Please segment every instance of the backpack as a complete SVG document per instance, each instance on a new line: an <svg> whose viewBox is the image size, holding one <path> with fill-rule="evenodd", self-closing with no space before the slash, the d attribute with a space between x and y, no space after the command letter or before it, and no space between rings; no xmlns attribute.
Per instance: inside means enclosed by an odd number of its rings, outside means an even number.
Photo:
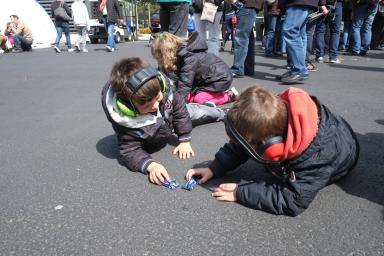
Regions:
<svg viewBox="0 0 384 256"><path fill-rule="evenodd" d="M63 2L61 2L59 7L57 7L54 11L54 15L55 19L59 19L62 20L67 21L71 20L71 17L68 15L66 11L63 7Z"/></svg>

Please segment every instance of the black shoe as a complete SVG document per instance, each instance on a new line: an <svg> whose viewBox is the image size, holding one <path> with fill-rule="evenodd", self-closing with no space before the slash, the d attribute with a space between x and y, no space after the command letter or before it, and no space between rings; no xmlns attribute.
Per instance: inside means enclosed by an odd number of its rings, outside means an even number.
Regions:
<svg viewBox="0 0 384 256"><path fill-rule="evenodd" d="M285 72L284 74L280 75L276 75L275 78L276 80L280 81L284 78L282 77L286 77L290 75L289 71Z"/></svg>
<svg viewBox="0 0 384 256"><path fill-rule="evenodd" d="M242 78L245 76L241 75L240 75L236 73L232 73L233 78Z"/></svg>
<svg viewBox="0 0 384 256"><path fill-rule="evenodd" d="M365 51L360 51L359 55L362 56L366 56L367 54L367 52Z"/></svg>
<svg viewBox="0 0 384 256"><path fill-rule="evenodd" d="M302 81L308 79L309 75L292 74L287 75L289 76L283 76L281 80L283 84L294 84L300 81Z"/></svg>
<svg viewBox="0 0 384 256"><path fill-rule="evenodd" d="M11 51L14 53L19 53L23 52L23 50L19 48L15 48Z"/></svg>

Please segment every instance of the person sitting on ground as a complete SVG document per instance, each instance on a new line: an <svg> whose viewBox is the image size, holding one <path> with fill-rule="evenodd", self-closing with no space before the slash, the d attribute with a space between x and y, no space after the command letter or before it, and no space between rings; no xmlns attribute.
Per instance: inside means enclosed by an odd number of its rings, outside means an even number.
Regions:
<svg viewBox="0 0 384 256"><path fill-rule="evenodd" d="M10 22L13 24L12 29L11 35L13 36L14 42L14 47L13 52L32 51L32 47L33 39L32 32L30 28L27 25L20 21L19 17L16 15L11 15L10 18Z"/></svg>
<svg viewBox="0 0 384 256"><path fill-rule="evenodd" d="M12 34L12 30L13 24L10 22L8 22L6 26L6 28L4 32L4 34L7 38L7 39L12 46L13 48L14 44L14 39Z"/></svg>
<svg viewBox="0 0 384 256"><path fill-rule="evenodd" d="M222 110L199 104L186 104L183 98L175 91L170 79L140 58L126 58L116 63L112 70L110 78L102 90L102 107L117 136L120 152L120 163L132 171L137 171L149 175L150 183L161 184L166 180L171 180L164 166L157 162L151 157L150 152L164 146L176 134L180 143L173 151L181 159L191 158L194 154L190 143L191 137L192 121L196 121L195 125L223 120L225 114Z"/></svg>
<svg viewBox="0 0 384 256"><path fill-rule="evenodd" d="M7 39L7 38L0 30L0 54L5 53L3 52L8 52L12 47Z"/></svg>
<svg viewBox="0 0 384 256"><path fill-rule="evenodd" d="M205 40L199 36L197 32L192 33L187 41L168 32L163 32L151 43L151 51L153 56L158 62L160 70L172 78L175 82L177 90L186 100L189 103L193 102L203 104L201 103L211 102L217 105L228 103L234 101L238 93L235 88L230 88L232 81L232 74L227 64L222 59L211 53L207 52L207 44Z"/></svg>
<svg viewBox="0 0 384 256"><path fill-rule="evenodd" d="M238 183L225 183L214 189L213 196L220 201L236 201L248 207L273 213L295 216L303 212L310 204L321 189L348 174L357 162L359 154L359 145L355 133L347 122L341 117L333 113L317 99L301 89L292 87L277 96L265 88L255 86L247 89L242 93L227 114L226 121L226 130L230 140L216 153L215 158L208 168L199 168L187 170L186 179L190 180L193 176L201 176L200 183L204 183L214 176L219 177L241 165L251 158L264 165L271 174L277 178L275 181L259 180L243 180Z"/></svg>

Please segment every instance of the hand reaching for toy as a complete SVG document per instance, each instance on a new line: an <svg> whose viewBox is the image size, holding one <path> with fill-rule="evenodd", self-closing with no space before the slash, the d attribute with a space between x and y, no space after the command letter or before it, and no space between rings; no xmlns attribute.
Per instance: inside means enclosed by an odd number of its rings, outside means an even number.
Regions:
<svg viewBox="0 0 384 256"><path fill-rule="evenodd" d="M238 187L238 184L234 183L224 183L226 184L221 184L219 187L215 188L212 194L213 197L220 201L226 201L235 202L236 200L236 191Z"/></svg>
<svg viewBox="0 0 384 256"><path fill-rule="evenodd" d="M179 158L182 159L186 159L191 157L194 156L194 152L191 146L190 142L182 142L174 149L173 154L178 154Z"/></svg>
<svg viewBox="0 0 384 256"><path fill-rule="evenodd" d="M206 182L213 177L213 172L208 168L195 168L197 169L192 169L188 170L186 176L186 180L188 181L194 176L199 176L202 178L199 180L199 184L202 184Z"/></svg>
<svg viewBox="0 0 384 256"><path fill-rule="evenodd" d="M158 163L154 162L150 163L147 169L148 173L148 177L150 182L155 184L160 185L166 180L170 180L170 178L164 166Z"/></svg>

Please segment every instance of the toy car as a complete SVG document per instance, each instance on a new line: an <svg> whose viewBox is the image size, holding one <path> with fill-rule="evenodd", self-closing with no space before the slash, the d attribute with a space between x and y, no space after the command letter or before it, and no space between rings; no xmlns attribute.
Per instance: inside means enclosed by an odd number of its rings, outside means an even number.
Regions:
<svg viewBox="0 0 384 256"><path fill-rule="evenodd" d="M198 183L198 179L192 177L189 181L183 181L182 185L182 189L189 190L189 191L193 190L193 189Z"/></svg>
<svg viewBox="0 0 384 256"><path fill-rule="evenodd" d="M172 190L177 189L175 188L179 187L179 183L178 185L177 181L173 180L167 180L162 183L163 186Z"/></svg>

